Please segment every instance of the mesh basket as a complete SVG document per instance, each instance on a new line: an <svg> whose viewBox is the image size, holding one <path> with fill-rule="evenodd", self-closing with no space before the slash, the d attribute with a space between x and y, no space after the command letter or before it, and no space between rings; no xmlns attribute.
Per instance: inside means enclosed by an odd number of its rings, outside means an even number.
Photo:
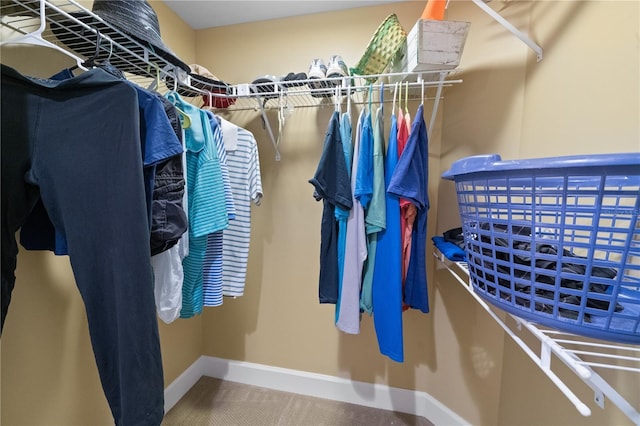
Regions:
<svg viewBox="0 0 640 426"><path fill-rule="evenodd" d="M398 51L406 41L407 35L395 14L390 14L377 29L370 41L363 55L355 68L351 68L351 73L355 75L375 75L383 73L396 55ZM374 83L379 77L372 77L366 79L368 83Z"/></svg>
<svg viewBox="0 0 640 426"><path fill-rule="evenodd" d="M625 343L640 344L640 153L624 154L562 157L515 161L502 161L498 155L471 157L457 161L442 177L455 181L471 283L475 292L488 302L512 314L549 327L589 337Z"/></svg>

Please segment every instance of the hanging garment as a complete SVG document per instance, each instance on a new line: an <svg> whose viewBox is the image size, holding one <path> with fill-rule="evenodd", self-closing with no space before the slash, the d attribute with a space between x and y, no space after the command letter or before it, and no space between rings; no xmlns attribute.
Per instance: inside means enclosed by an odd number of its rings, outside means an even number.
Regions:
<svg viewBox="0 0 640 426"><path fill-rule="evenodd" d="M344 266L344 274L341 286L340 302L337 307L338 315L336 323L337 328L347 333L358 334L360 330L360 319L359 304L363 265L367 256L366 237L364 219L364 210L361 204L355 199L355 195L352 195L352 206L347 223L347 230ZM361 133L365 122L365 113L362 109L357 122L352 163L351 180L352 194L355 194L360 148Z"/></svg>
<svg viewBox="0 0 640 426"><path fill-rule="evenodd" d="M180 312L182 308L182 299L184 275L183 260L188 254L189 246L189 232L184 232L181 236L176 244L165 251L151 257L151 262L154 274L154 288L156 307L159 318L168 324L179 318ZM182 206L185 212L188 212L188 188L185 180L185 186L182 198ZM180 158L182 166L181 169L186 171L186 148ZM180 124L180 140L184 142L184 131Z"/></svg>
<svg viewBox="0 0 640 426"><path fill-rule="evenodd" d="M403 340L402 299L403 292L402 285L402 244L400 222L400 207L399 198L387 191L385 195L387 224L385 229L379 233L376 254L376 267L374 271L372 290L373 302L375 309L373 317L380 353L397 362L404 362ZM391 117L390 133L385 162L385 187L388 188L398 160L397 142L398 126L395 113Z"/></svg>
<svg viewBox="0 0 640 426"><path fill-rule="evenodd" d="M182 287L184 276L182 261L187 254L188 242L188 221L186 215L187 205L186 182L184 178L185 165L184 138L182 126L176 108L165 98L160 96L171 125L183 149L182 154L172 157L156 166L154 186L154 193L152 199L151 248L151 260L154 276L154 291L157 315L162 321L168 324L178 319L182 304Z"/></svg>
<svg viewBox="0 0 640 426"><path fill-rule="evenodd" d="M404 199L399 199L401 211L400 220L401 236L402 272L403 293L406 280L406 275L409 263L410 255L410 251L411 233L412 225L407 223L411 218L407 218L408 207L411 203ZM401 106L398 111L397 158L401 157L407 142L409 135L409 126L407 122L409 115L407 110L406 118ZM409 309L407 305L403 303L403 310Z"/></svg>
<svg viewBox="0 0 640 426"><path fill-rule="evenodd" d="M373 132L371 112L369 107L365 113L361 131L360 143L356 173L356 181L354 193L355 197L365 210L365 217L370 202L373 195L373 176L374 172L373 167Z"/></svg>
<svg viewBox="0 0 640 426"><path fill-rule="evenodd" d="M186 209L184 205L185 183L185 173L183 160L184 150L182 125L176 108L165 97L155 94L162 103L167 117L181 148L179 153L155 164L155 170L153 174L153 192L151 200L151 252L152 256L168 250L176 244L188 230L188 222Z"/></svg>
<svg viewBox="0 0 640 426"><path fill-rule="evenodd" d="M251 202L259 206L263 196L258 149L256 141L252 133L219 117L226 152L227 163L236 213L236 217L223 232L223 265L222 269L223 289L223 296L242 296L244 293L251 235Z"/></svg>
<svg viewBox="0 0 640 426"><path fill-rule="evenodd" d="M136 90L138 97L141 147L147 209L151 232L150 241L152 255L171 247L187 229L187 220L181 201L184 188L184 178L179 155L183 152L182 144L176 133L182 130L174 128L173 124L179 125L174 107L157 94L146 90L132 83L124 81ZM59 256L68 254L66 236L59 230L55 230L42 203L38 202L24 224L20 236L20 242L27 250L50 250ZM75 77L69 69L65 69L55 75L52 80L67 80Z"/></svg>
<svg viewBox="0 0 640 426"><path fill-rule="evenodd" d="M204 306L214 307L219 306L223 303L223 229L209 234L207 238L207 246L203 266L203 299ZM222 131L219 123L216 117L209 111L205 111L208 117L210 123L212 134L220 164L224 189L225 206L230 224L236 216L236 213L227 165L226 152L224 144Z"/></svg>
<svg viewBox="0 0 640 426"><path fill-rule="evenodd" d="M183 261L184 278L183 283L183 297L180 318L189 318L201 313L204 304L203 295L203 267L208 234L225 229L229 222L225 201L222 174L209 120L207 114L202 110L182 100L176 92L169 92L165 96L177 107L186 113L190 119L190 125L185 131L185 137L187 169L186 171L188 200L189 238L189 252Z"/></svg>
<svg viewBox="0 0 640 426"><path fill-rule="evenodd" d="M335 313L335 319L337 322L340 302L340 296L342 289L342 283L344 275L344 268L346 244L347 232L347 224L350 212L337 205L335 209L335 215L338 227L338 296ZM352 128L350 114L346 112L341 116L340 127L340 132L348 178L351 179L351 173L353 152L352 135Z"/></svg>
<svg viewBox="0 0 640 426"><path fill-rule="evenodd" d="M364 266L363 279L361 294L360 305L361 310L371 315L374 308L372 294L372 287L376 256L377 241L379 232L385 229L386 225L385 188L384 163L384 127L383 108L381 103L376 112L376 120L373 128L372 165L372 197L365 214L365 227L367 235L367 259Z"/></svg>
<svg viewBox="0 0 640 426"><path fill-rule="evenodd" d="M407 199L416 206L416 219L412 231L410 260L407 272L404 293L404 301L409 307L420 310L425 313L429 312L427 288L426 265L427 213L429 208L428 191L428 144L426 128L423 116L424 105L420 104L406 146L397 164L389 185L388 192Z"/></svg>
<svg viewBox="0 0 640 426"><path fill-rule="evenodd" d="M403 282L406 281L412 249L412 236L416 215L416 206L409 200L401 197L400 202L402 222L403 258ZM399 139L399 158L404 150L410 136L412 126L410 114L405 102L405 109L404 120L405 132L401 141ZM408 309L409 306L405 304L405 309Z"/></svg>
<svg viewBox="0 0 640 426"><path fill-rule="evenodd" d="M162 363L153 292L153 280L150 262L149 231L142 162L137 93L130 85L97 68L70 79L59 81L29 78L6 66L1 65L1 119L2 275L2 326L8 309L14 282L18 249L15 234L40 197L55 228L65 235L75 280L85 305L91 341L102 386L116 425L157 425L162 422L164 407L164 387Z"/></svg>
<svg viewBox="0 0 640 426"><path fill-rule="evenodd" d="M182 287L184 276L182 261L185 256L182 252L183 245L179 242L169 249L151 257L151 263L153 268L154 280L154 293L157 313L159 318L168 325L179 318L182 303Z"/></svg>
<svg viewBox="0 0 640 426"><path fill-rule="evenodd" d="M331 117L325 139L322 155L313 178L308 181L315 187L314 198L318 201L323 200L323 209L321 229L319 294L319 303L337 303L338 295L338 244L337 225L335 217L335 206L338 205L347 210L352 208L352 195L345 163L343 148L340 135L339 113L335 110Z"/></svg>

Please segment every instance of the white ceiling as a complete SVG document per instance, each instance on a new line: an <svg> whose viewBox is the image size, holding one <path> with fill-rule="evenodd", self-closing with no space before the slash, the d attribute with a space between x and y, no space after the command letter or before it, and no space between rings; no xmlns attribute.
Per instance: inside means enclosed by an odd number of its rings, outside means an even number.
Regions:
<svg viewBox="0 0 640 426"><path fill-rule="evenodd" d="M321 1L313 0L263 1L227 0L162 0L193 29L201 29L250 22L340 10L397 2L404 0L375 0L371 1L359 0L348 1L334 0L325 0Z"/></svg>

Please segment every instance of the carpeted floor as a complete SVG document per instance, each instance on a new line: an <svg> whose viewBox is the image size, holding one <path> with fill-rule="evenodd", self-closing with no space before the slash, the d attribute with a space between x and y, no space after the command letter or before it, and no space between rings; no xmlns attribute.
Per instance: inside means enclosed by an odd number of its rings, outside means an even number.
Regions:
<svg viewBox="0 0 640 426"><path fill-rule="evenodd" d="M229 426L384 426L390 425L405 426L434 426L425 418L412 415L351 404L279 391L206 377L202 377L195 385L165 416L162 426L198 426L202 425Z"/></svg>

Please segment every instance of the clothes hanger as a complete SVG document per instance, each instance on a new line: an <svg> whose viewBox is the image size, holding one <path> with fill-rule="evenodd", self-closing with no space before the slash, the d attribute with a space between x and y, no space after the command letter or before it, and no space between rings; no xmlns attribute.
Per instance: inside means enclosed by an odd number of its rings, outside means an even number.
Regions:
<svg viewBox="0 0 640 426"><path fill-rule="evenodd" d="M109 51L108 55L106 59L101 61L97 66L114 76L125 81L126 77L124 73L110 63L110 60L113 54L113 49L114 51L113 44L114 44L112 39L108 37L105 39L109 41Z"/></svg>
<svg viewBox="0 0 640 426"><path fill-rule="evenodd" d="M175 90L167 93L165 96L174 106L176 110L179 114L181 119L182 127L184 129L188 129L191 125L191 120L187 113L180 108L177 104L183 102Z"/></svg>
<svg viewBox="0 0 640 426"><path fill-rule="evenodd" d="M184 129L188 129L191 125L191 119L187 114L187 113L178 107L174 105L174 106L176 110L179 114L181 119L182 127Z"/></svg>
<svg viewBox="0 0 640 426"><path fill-rule="evenodd" d="M280 92L280 95L278 111L278 133L276 141L274 147L276 151L276 161L280 161L279 145L282 140L282 138L286 117L285 108L287 108L286 103L286 97L284 96L284 92Z"/></svg>
<svg viewBox="0 0 640 426"><path fill-rule="evenodd" d="M399 116L402 116L402 103L401 105L402 97L402 89L403 85L400 81L398 84L398 100L399 112Z"/></svg>
<svg viewBox="0 0 640 426"><path fill-rule="evenodd" d="M211 92L207 90L208 102L209 100L207 108L208 110L212 110L213 108L213 97Z"/></svg>
<svg viewBox="0 0 640 426"><path fill-rule="evenodd" d="M109 39L109 43L110 45L108 57L107 56L106 62L109 62L112 56L113 52L113 40Z"/></svg>
<svg viewBox="0 0 640 426"><path fill-rule="evenodd" d="M203 100L204 104L199 108L205 111L209 111L213 112L214 108L213 107L213 96L211 92L210 91L206 91L206 92L203 96ZM205 99L204 101L204 96L207 96L208 100L208 105L207 103Z"/></svg>
<svg viewBox="0 0 640 426"><path fill-rule="evenodd" d="M86 60L82 63L82 65L88 68L93 68L97 66L97 62L96 62L100 52L100 49L102 41L102 37L100 31L96 29L96 41L95 46L96 46L94 54L92 57Z"/></svg>
<svg viewBox="0 0 640 426"><path fill-rule="evenodd" d="M45 13L45 6L44 2L40 2L40 26L34 31L12 39L0 42L0 46L7 44L22 44L40 46L50 48L59 52L71 58L76 62L76 66L84 71L88 71L83 65L83 60L79 57L67 50L43 38L42 35L46 28Z"/></svg>
<svg viewBox="0 0 640 426"><path fill-rule="evenodd" d="M158 64L154 64L155 70L155 83L154 83L156 88L159 88L160 86L161 79L160 78L160 70Z"/></svg>
<svg viewBox="0 0 640 426"><path fill-rule="evenodd" d="M335 111L339 113L341 112L341 105L342 101L341 96L341 89L342 89L341 85L337 85L334 89L334 101Z"/></svg>
<svg viewBox="0 0 640 426"><path fill-rule="evenodd" d="M349 118L351 115L351 83L350 78L347 83L347 107L346 112Z"/></svg>
<svg viewBox="0 0 640 426"><path fill-rule="evenodd" d="M408 105L408 89L409 84L407 81L405 84L405 89L404 96L405 96L404 100L405 110L405 114L409 114Z"/></svg>
<svg viewBox="0 0 640 426"><path fill-rule="evenodd" d="M151 82L147 87L146 89L150 91L157 91L157 90L160 86L160 72L159 68L157 64L153 64L154 70L154 77Z"/></svg>
<svg viewBox="0 0 640 426"><path fill-rule="evenodd" d="M396 82L394 87L392 109L392 114L395 114L396 98L398 91L399 82Z"/></svg>

